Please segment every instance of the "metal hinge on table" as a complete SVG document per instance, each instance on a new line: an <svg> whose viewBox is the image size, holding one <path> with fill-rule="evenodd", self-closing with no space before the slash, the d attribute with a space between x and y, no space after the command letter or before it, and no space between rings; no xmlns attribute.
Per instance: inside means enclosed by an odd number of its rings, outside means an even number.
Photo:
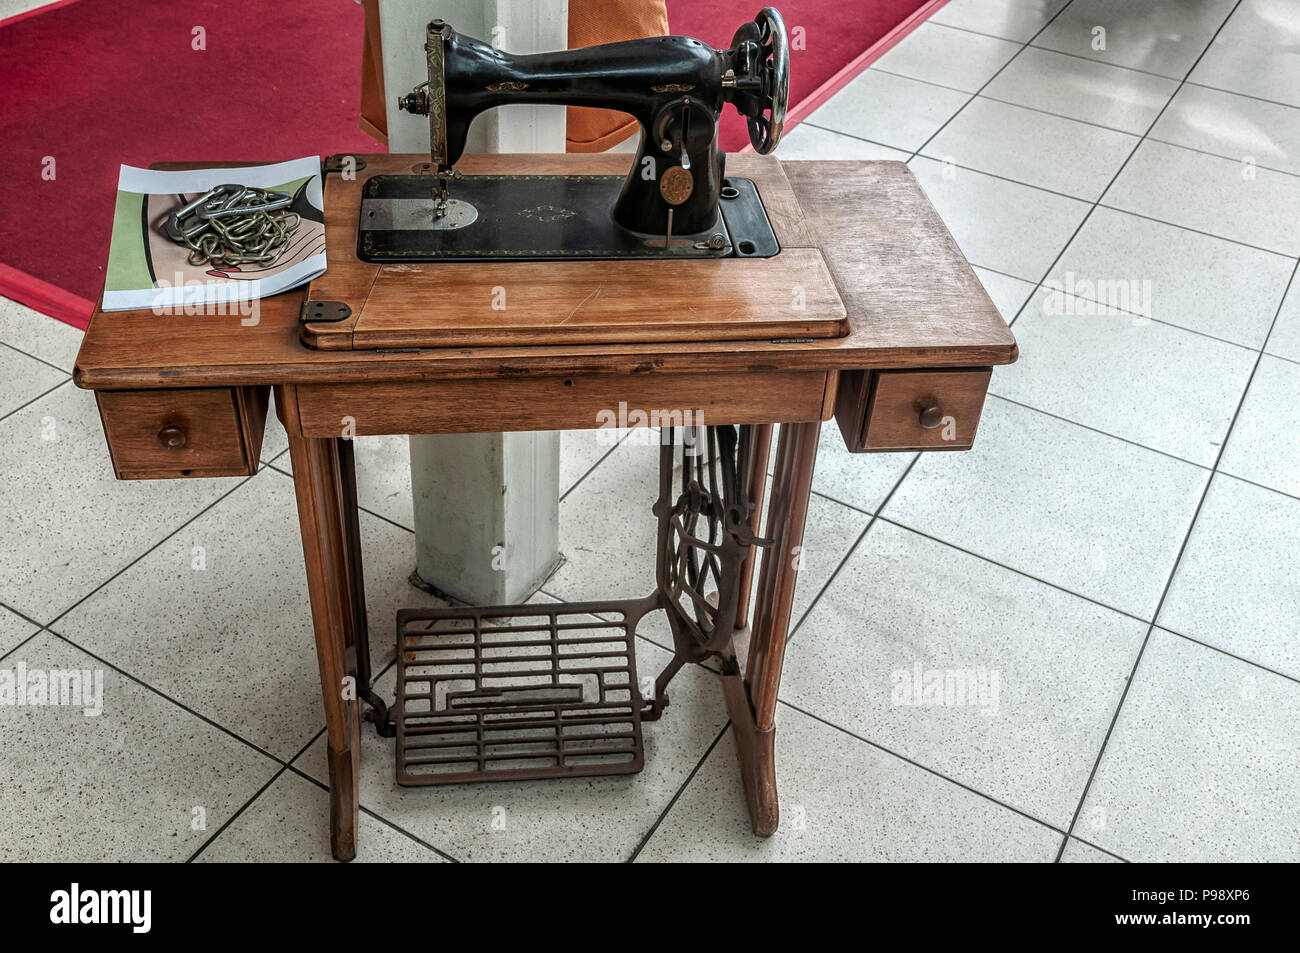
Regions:
<svg viewBox="0 0 1300 953"><path fill-rule="evenodd" d="M355 172L366 168L366 160L352 154L335 154L324 158L322 162L322 175L333 172L342 173L350 171Z"/></svg>
<svg viewBox="0 0 1300 953"><path fill-rule="evenodd" d="M314 323L318 322L331 323L342 321L350 317L352 313L351 307L342 302L325 300L305 300L302 305L300 311L300 323Z"/></svg>

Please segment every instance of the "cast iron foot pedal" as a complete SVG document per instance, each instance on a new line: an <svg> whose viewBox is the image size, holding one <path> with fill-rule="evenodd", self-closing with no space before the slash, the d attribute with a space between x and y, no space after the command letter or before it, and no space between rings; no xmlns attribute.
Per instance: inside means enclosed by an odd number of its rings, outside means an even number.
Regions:
<svg viewBox="0 0 1300 953"><path fill-rule="evenodd" d="M402 610L397 615L396 781L404 786L636 773L643 767L639 693L634 654L635 627L646 607L644 601ZM615 622L594 618L595 612Z"/></svg>

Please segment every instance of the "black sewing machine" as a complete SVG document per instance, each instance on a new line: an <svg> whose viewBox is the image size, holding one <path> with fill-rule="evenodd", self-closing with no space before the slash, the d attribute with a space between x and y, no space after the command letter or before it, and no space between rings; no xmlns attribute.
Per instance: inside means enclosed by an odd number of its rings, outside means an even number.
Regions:
<svg viewBox="0 0 1300 953"><path fill-rule="evenodd" d="M605 258L770 257L780 250L753 182L725 176L725 155L718 147L718 122L725 102L747 118L751 143L758 153L770 153L780 140L787 104L789 80L788 36L780 14L770 6L736 32L729 50L715 50L697 39L678 36L656 37L550 53L513 55L456 32L440 19L427 25L428 80L398 101L402 109L430 118L430 175L376 175L365 184L358 233L358 256L369 262ZM640 148L627 176L463 175L456 170L473 118L485 110L514 102L610 108L632 114L641 124Z"/></svg>

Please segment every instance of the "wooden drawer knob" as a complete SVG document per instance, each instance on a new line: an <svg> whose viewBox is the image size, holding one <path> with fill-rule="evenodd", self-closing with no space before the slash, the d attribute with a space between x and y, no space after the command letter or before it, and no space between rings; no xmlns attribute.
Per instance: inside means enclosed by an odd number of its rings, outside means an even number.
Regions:
<svg viewBox="0 0 1300 953"><path fill-rule="evenodd" d="M187 442L187 433L181 426L170 424L163 427L158 434L158 441L165 448L174 450L184 447Z"/></svg>
<svg viewBox="0 0 1300 953"><path fill-rule="evenodd" d="M938 427L942 423L944 415L941 407L937 401L931 400L926 402L921 406L919 414L919 422L921 427L927 429L933 429Z"/></svg>

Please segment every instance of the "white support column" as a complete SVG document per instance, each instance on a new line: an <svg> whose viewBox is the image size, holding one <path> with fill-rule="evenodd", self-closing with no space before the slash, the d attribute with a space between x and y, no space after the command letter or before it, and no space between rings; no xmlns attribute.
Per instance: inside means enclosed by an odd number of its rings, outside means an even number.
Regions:
<svg viewBox="0 0 1300 953"><path fill-rule="evenodd" d="M533 593L558 564L559 432L412 436L410 446L417 552L416 574L430 587L472 605L521 602ZM423 46L427 22L438 16L457 30L518 54L564 48L567 44L567 0L382 0L380 14L389 152L426 153L429 147L427 119L398 110L396 100L428 76ZM516 105L490 110L473 120L467 152L565 152L565 109L561 106Z"/></svg>

